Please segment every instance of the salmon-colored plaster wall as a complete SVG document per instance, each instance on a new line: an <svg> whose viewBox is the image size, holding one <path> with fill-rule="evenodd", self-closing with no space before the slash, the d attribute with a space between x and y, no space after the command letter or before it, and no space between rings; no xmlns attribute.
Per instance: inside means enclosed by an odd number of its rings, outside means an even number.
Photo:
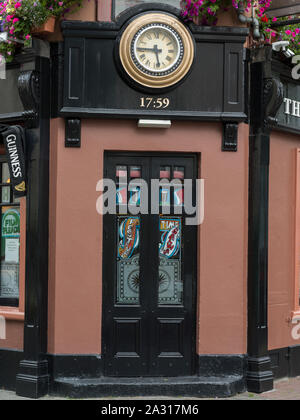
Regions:
<svg viewBox="0 0 300 420"><path fill-rule="evenodd" d="M242 124L239 133L239 149L237 153L221 153L222 125L215 123L185 122L173 122L170 130L150 129L138 129L136 121L106 120L82 120L82 144L80 149L64 148L64 122L60 118L51 122L50 202L49 321L49 353L101 354L101 304L102 282L102 218L96 211L96 201L100 193L96 191L96 185L103 175L103 154L105 150L160 151L197 152L201 158L201 177L205 179L205 220L199 231L199 251L197 351L203 354L240 354L246 352L246 336L247 218L248 164L248 128Z"/></svg>
<svg viewBox="0 0 300 420"><path fill-rule="evenodd" d="M271 138L270 183L269 230L269 349L275 349L300 344L300 340L296 341L292 338L292 329L294 326L290 322L294 305L295 277L295 235L296 173L296 149L300 147L300 137L296 135L288 134L281 132L273 132Z"/></svg>
<svg viewBox="0 0 300 420"><path fill-rule="evenodd" d="M7 319L6 322L6 338L7 339L3 340L0 339L0 349L12 349L23 350L23 343L24 327L24 323L21 321L17 319L18 320Z"/></svg>

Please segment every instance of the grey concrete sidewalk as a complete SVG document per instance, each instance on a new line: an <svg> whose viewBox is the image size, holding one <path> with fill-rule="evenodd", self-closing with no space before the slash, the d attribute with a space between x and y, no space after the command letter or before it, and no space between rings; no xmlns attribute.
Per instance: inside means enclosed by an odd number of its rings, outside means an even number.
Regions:
<svg viewBox="0 0 300 420"><path fill-rule="evenodd" d="M250 393L247 392L228 399L226 400L300 400L300 377L296 378L290 379L283 379L275 382L275 387L273 391L259 395ZM0 400L28 400L27 398L23 398L19 397L13 392L0 390ZM170 397L155 396L157 397L135 397L120 398L126 400L170 400ZM68 398L60 398L49 396L47 396L40 399L41 400L68 400ZM100 398L97 400L117 400L118 398ZM172 398L172 400L184 400L189 398L183 398L179 396L176 398ZM193 400L202 400L196 398Z"/></svg>

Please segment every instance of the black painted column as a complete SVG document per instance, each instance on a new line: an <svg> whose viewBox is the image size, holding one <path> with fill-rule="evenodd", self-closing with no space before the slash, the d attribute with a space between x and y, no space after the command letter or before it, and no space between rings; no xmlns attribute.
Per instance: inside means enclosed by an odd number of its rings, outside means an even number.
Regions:
<svg viewBox="0 0 300 420"><path fill-rule="evenodd" d="M265 47L253 52L250 67L251 76L250 89L250 128L249 183L249 232L248 255L248 355L247 386L249 391L260 393L273 389L273 376L270 357L268 353L268 246L269 186L270 130L271 124L275 122L275 116L282 101L282 85L272 77L271 67L272 47Z"/></svg>
<svg viewBox="0 0 300 420"><path fill-rule="evenodd" d="M21 99L25 108L24 115L26 119L27 173L28 179L26 241L26 267L24 345L24 359L20 362L19 371L17 375L16 391L18 395L33 398L38 398L48 392L49 382L48 363L46 358L47 348L48 266L49 180L49 141L50 95L50 59L45 57L36 57L35 62L35 68L21 73L19 79L19 90Z"/></svg>

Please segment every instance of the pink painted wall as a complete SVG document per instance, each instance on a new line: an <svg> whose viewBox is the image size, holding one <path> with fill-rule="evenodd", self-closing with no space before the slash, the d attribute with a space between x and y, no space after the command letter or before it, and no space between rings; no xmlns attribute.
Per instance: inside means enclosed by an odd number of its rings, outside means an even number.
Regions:
<svg viewBox="0 0 300 420"><path fill-rule="evenodd" d="M22 321L18 320L7 319L6 322L6 339L4 340L0 339L0 349L12 349L23 350L23 341L24 329L24 325Z"/></svg>
<svg viewBox="0 0 300 420"><path fill-rule="evenodd" d="M205 179L205 220L199 231L199 251L197 351L204 354L238 354L246 352L246 338L247 220L248 162L248 127L241 125L239 135L239 149L237 153L221 153L222 125L216 123L174 122L170 130L138 129L136 121L104 120L82 120L82 145L80 149L64 148L64 120L56 119L51 122L50 248L49 311L49 353L97 354L101 352L102 239L102 218L96 211L96 201L100 194L96 192L96 183L102 178L104 150L161 151L193 152L201 154L201 177Z"/></svg>
<svg viewBox="0 0 300 420"><path fill-rule="evenodd" d="M293 325L289 322L294 306L295 274L295 201L296 197L295 193L296 169L296 149L300 147L300 140L299 136L288 134L281 132L273 132L271 138L270 186L269 227L270 236L269 241L269 349L275 349L300 344L300 340L296 341L292 339L291 332Z"/></svg>
<svg viewBox="0 0 300 420"><path fill-rule="evenodd" d="M112 9L112 0L96 0L97 4L97 20L100 21L111 21Z"/></svg>

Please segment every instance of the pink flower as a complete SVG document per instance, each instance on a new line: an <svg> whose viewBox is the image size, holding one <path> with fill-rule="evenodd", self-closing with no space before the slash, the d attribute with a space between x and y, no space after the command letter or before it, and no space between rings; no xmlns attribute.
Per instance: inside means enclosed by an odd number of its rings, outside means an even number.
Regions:
<svg viewBox="0 0 300 420"><path fill-rule="evenodd" d="M17 8L21 7L21 4L22 3L19 2L15 3L15 9L19 9Z"/></svg>
<svg viewBox="0 0 300 420"><path fill-rule="evenodd" d="M25 39L28 40L32 37L28 34L28 35L25 36Z"/></svg>
<svg viewBox="0 0 300 420"><path fill-rule="evenodd" d="M18 18L14 18L13 20L13 24L19 21L19 19Z"/></svg>

